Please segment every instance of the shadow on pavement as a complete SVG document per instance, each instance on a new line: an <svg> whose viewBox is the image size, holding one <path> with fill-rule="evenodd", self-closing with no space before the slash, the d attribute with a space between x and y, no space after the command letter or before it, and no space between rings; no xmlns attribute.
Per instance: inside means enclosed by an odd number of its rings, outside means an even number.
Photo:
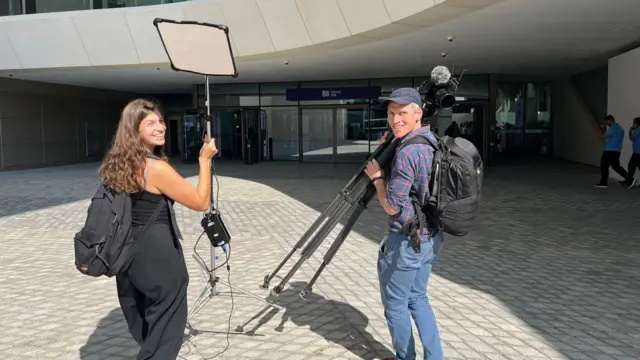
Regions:
<svg viewBox="0 0 640 360"><path fill-rule="evenodd" d="M470 235L463 237L449 237L441 257L434 266L434 273L463 288L434 289L430 293L452 301L444 306L440 319L448 321L443 336L452 335L452 347L458 349L467 347L481 354L502 354L508 358L562 356L571 359L599 358L640 359L640 302L639 264L640 250L634 213L640 211L640 189L621 188L612 178L609 189L603 190L592 187L599 175L597 168L559 161L550 161L486 169L483 203L476 228ZM296 164L256 165L226 169L224 165L219 167L218 174L259 182L290 196L319 212L323 211L357 169L357 164L332 167L321 164L313 168ZM386 216L374 198L372 205L354 226L353 231L378 244L386 225ZM310 184L290 187L289 178Z"/></svg>
<svg viewBox="0 0 640 360"><path fill-rule="evenodd" d="M327 299L321 295L311 292L302 299L299 295L300 291L306 286L306 282L291 282L288 287L275 297L270 297L266 299L285 308L284 312L269 306L266 307L243 324L238 326L235 330L250 335L254 334L263 326L270 322L276 315L281 314L279 323L273 330L280 333L285 332L284 323L291 321L298 327L307 327L313 332L321 336L328 341L342 346L354 355L366 360L370 360L388 357L393 357L393 353L389 351L385 345L377 341L366 329L369 322L367 316L353 306L343 302Z"/></svg>
<svg viewBox="0 0 640 360"><path fill-rule="evenodd" d="M436 274L461 287L448 287L440 294L449 324L443 332L455 333L458 341L480 353L501 353L510 358L556 356L560 354L570 359L593 358L640 359L640 282L640 248L636 215L640 210L640 190L620 188L612 179L609 189L595 189L592 185L597 180L598 170L590 167L553 162L548 166L537 164L488 168L486 175L483 203L477 225L472 234L463 238L448 237L444 251L433 269ZM218 175L254 181L271 187L303 203L321 213L361 164L347 165L261 163L252 166L220 162L216 169ZM86 168L97 168L96 163L67 168L42 169L0 174L0 183L13 182L11 194L0 193L0 217L43 208L37 192L47 192L45 207L88 198L98 185L94 173ZM353 231L378 244L386 227L386 216L375 201L354 226ZM117 341L130 341L124 320L113 312L101 324L81 352L81 356L101 347L109 330L119 317L125 328L114 331L126 338ZM301 303L295 290L290 297L282 292L281 299L293 298L289 313L294 323L311 325L311 321L292 307ZM195 175L197 165L177 165L183 176ZM364 326L347 327L356 336L371 336L353 329L363 330ZM72 184L61 189L49 186L65 180ZM38 174L21 182L21 173L33 172ZM315 330L323 336L332 332L318 326Z"/></svg>
<svg viewBox="0 0 640 360"><path fill-rule="evenodd" d="M79 360L86 360L111 359L113 354L112 351L116 351L118 356L124 356L134 360L139 350L139 346L132 338L128 330L126 321L119 308L115 308L108 313L105 317L101 319L96 328L87 341L79 350ZM122 353L123 347L127 349Z"/></svg>
<svg viewBox="0 0 640 360"><path fill-rule="evenodd" d="M0 218L16 215L26 212L35 211L79 201L90 199L99 187L99 181L97 171L101 163L85 163L72 165L0 172ZM198 176L198 165L181 164L177 161L171 162L184 177ZM10 192L2 190L10 188Z"/></svg>

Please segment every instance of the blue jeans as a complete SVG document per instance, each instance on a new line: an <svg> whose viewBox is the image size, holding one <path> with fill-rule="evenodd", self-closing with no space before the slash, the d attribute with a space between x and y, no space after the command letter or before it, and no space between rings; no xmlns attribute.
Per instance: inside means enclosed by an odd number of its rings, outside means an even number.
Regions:
<svg viewBox="0 0 640 360"><path fill-rule="evenodd" d="M381 243L378 262L378 272L382 302L384 307L384 312L390 332L394 349L396 353L395 360L416 360L415 344L412 332L411 316L414 320L424 349L424 359L433 360L443 360L443 354L441 341L434 313L428 300L427 291L427 285L432 269L432 263L437 257L443 246L443 235L440 231L430 238L422 238L421 252L417 253L413 250L407 237L399 233L389 232L388 238Z"/></svg>

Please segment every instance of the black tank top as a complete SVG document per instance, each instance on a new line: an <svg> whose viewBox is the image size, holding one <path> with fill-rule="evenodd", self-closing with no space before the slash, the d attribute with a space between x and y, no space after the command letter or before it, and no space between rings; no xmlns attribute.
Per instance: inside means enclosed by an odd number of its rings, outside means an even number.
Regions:
<svg viewBox="0 0 640 360"><path fill-rule="evenodd" d="M163 202L162 207L156 219L155 223L158 223L170 225L170 215L165 195L155 194L145 190L132 194L131 193L132 203L132 226L142 226L146 224L153 214L158 203L159 202ZM172 204L173 204L173 200L169 199Z"/></svg>

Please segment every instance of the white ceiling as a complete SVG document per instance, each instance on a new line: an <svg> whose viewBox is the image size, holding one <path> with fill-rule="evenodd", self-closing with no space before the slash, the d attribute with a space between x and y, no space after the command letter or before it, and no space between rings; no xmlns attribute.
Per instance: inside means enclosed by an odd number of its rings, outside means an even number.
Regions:
<svg viewBox="0 0 640 360"><path fill-rule="evenodd" d="M211 82L255 82L417 76L428 74L433 66L443 64L457 69L466 68L468 74L481 73L567 75L605 64L610 57L640 45L640 0L508 0L436 26L373 43L307 56L288 58L289 66L274 53L274 59L236 64L240 75L237 79L226 78L212 79ZM95 67L89 68L32 70L11 74L15 78L137 92L160 93L189 92L191 85L204 82L202 76L172 71L167 64L152 66L107 69ZM447 41L447 36L456 36L452 42ZM448 54L444 59L440 56L444 51Z"/></svg>

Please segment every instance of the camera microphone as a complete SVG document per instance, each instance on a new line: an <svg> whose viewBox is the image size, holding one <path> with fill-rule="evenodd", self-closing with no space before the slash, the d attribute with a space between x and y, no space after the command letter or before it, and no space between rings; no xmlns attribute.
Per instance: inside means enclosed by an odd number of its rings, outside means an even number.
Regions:
<svg viewBox="0 0 640 360"><path fill-rule="evenodd" d="M451 109L456 103L455 93L459 84L459 80L452 77L450 70L445 66L440 65L434 67L431 72L429 79L424 81L418 88L418 91L425 94L423 108L425 117L429 118L435 115L442 109Z"/></svg>
<svg viewBox="0 0 640 360"><path fill-rule="evenodd" d="M439 85L444 85L448 83L451 77L451 73L447 67L443 66L437 66L432 69L431 76L431 81L434 85L438 86Z"/></svg>

